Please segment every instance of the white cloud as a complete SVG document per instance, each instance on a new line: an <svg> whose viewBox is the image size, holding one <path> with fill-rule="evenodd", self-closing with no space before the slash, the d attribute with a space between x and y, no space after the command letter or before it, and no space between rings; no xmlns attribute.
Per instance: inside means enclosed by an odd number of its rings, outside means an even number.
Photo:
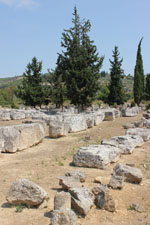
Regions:
<svg viewBox="0 0 150 225"><path fill-rule="evenodd" d="M5 5L19 7L30 8L36 6L38 6L38 4L36 0L0 0L0 3L7 4Z"/></svg>

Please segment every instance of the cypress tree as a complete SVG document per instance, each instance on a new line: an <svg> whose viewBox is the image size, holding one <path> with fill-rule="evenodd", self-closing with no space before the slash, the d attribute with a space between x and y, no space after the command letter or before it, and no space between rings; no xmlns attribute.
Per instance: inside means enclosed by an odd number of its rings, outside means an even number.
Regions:
<svg viewBox="0 0 150 225"><path fill-rule="evenodd" d="M97 52L97 48L89 38L88 33L90 31L91 25L89 20L85 21L85 20L81 21L79 16L77 12L77 8L75 6L74 10L72 24L73 22L73 27L66 31L62 35L62 40L61 45L65 50L59 56L61 59L61 66L62 78L66 85L67 89L67 96L71 103L78 106L78 107L86 105L90 105L95 96L96 92L97 92L98 88L99 71L102 65L103 57L99 57Z"/></svg>
<svg viewBox="0 0 150 225"><path fill-rule="evenodd" d="M41 105L44 101L44 90L42 82L42 76L41 72L42 68L42 62L38 62L35 56L32 60L32 63L29 63L24 73L23 74L23 81L21 85L19 87L18 85L17 96L23 100L25 105L36 107L34 106L40 106L41 108Z"/></svg>
<svg viewBox="0 0 150 225"><path fill-rule="evenodd" d="M110 70L110 78L109 91L108 102L111 106L112 105L115 103L119 104L123 104L124 102L124 94L122 80L123 76L123 70L121 68L123 59L119 59L120 57L119 58L120 52L119 54L118 47L116 46L114 47L112 58L113 56L113 60L110 60L111 67Z"/></svg>
<svg viewBox="0 0 150 225"><path fill-rule="evenodd" d="M136 63L134 71L134 89L133 87L134 95L134 100L136 104L137 102L138 106L143 98L144 94L144 77L143 62L141 52L141 45L143 38L142 38L139 43L138 46L136 61Z"/></svg>
<svg viewBox="0 0 150 225"><path fill-rule="evenodd" d="M149 102L150 98L150 74L147 74L146 79L146 87L145 91L146 95L146 100L148 100Z"/></svg>

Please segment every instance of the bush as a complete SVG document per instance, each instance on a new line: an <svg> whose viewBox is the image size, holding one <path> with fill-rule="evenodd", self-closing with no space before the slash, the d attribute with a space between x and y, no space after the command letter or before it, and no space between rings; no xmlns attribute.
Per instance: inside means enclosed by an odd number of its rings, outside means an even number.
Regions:
<svg viewBox="0 0 150 225"><path fill-rule="evenodd" d="M150 102L147 102L146 105L146 110L149 110L150 108Z"/></svg>
<svg viewBox="0 0 150 225"><path fill-rule="evenodd" d="M112 105L113 108L117 108L118 106L116 102Z"/></svg>
<svg viewBox="0 0 150 225"><path fill-rule="evenodd" d="M108 97L109 93L109 89L108 88L106 85L101 85L99 91L97 93L96 99L99 100L103 100L101 101L107 102Z"/></svg>
<svg viewBox="0 0 150 225"><path fill-rule="evenodd" d="M133 100L131 103L131 107L135 107L136 105L136 104Z"/></svg>
<svg viewBox="0 0 150 225"><path fill-rule="evenodd" d="M133 99L133 93L124 93L124 101L126 102L131 99Z"/></svg>

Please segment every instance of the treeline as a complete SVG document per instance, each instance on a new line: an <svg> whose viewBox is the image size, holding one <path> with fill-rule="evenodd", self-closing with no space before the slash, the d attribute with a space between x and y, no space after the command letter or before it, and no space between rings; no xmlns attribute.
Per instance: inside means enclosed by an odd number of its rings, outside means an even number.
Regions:
<svg viewBox="0 0 150 225"><path fill-rule="evenodd" d="M72 22L73 26L69 29L65 30L62 34L61 42L62 52L58 54L58 56L55 70L48 71L48 74L42 76L42 62L38 61L36 57L33 58L31 63L29 63L23 75L23 79L21 85L20 84L15 92L16 96L20 98L25 105L36 106L40 106L44 104L55 103L57 107L63 107L65 100L81 108L88 106L95 100L101 100L111 105L118 105L122 104L130 98L132 97L130 93L126 93L123 83L124 72L122 66L123 58L120 58L120 54L117 46L115 46L112 55L112 59L110 59L110 80L108 85L101 84L100 78L108 76L106 72L99 72L103 64L104 56L99 56L97 49L93 41L90 40L89 34L91 27L90 20L81 20L75 7L74 9ZM143 61L142 63L141 47L142 39L141 39L138 46L137 57L134 73L134 102L139 105L142 100L150 100L150 75L147 75L146 82L144 80Z"/></svg>

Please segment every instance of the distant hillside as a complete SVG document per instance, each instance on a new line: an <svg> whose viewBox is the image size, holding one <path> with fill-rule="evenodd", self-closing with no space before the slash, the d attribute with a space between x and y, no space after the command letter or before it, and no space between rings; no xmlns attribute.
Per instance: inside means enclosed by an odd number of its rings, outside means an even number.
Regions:
<svg viewBox="0 0 150 225"><path fill-rule="evenodd" d="M131 93L133 90L133 84L134 80L133 76L129 75L128 76L124 76L123 79L123 85L125 89L126 92ZM101 76L100 81L101 81L101 85L102 84L108 85L110 81L110 75L108 74L104 76Z"/></svg>
<svg viewBox="0 0 150 225"><path fill-rule="evenodd" d="M14 77L4 78L0 78L0 89L5 88L12 86L19 86L17 85L21 84L22 80L22 76L16 76Z"/></svg>
<svg viewBox="0 0 150 225"><path fill-rule="evenodd" d="M4 78L0 78L0 89L3 88L9 87L12 86L19 86L17 85L21 84L22 80L22 76L14 76L16 77ZM133 77L129 75L128 76L124 76L123 80L123 84L126 92L132 92L133 90ZM105 76L101 76L100 80L101 84L105 84L108 85L110 80L110 76L109 74L105 74ZM43 78L44 82L47 81L48 75L49 74L43 74Z"/></svg>

